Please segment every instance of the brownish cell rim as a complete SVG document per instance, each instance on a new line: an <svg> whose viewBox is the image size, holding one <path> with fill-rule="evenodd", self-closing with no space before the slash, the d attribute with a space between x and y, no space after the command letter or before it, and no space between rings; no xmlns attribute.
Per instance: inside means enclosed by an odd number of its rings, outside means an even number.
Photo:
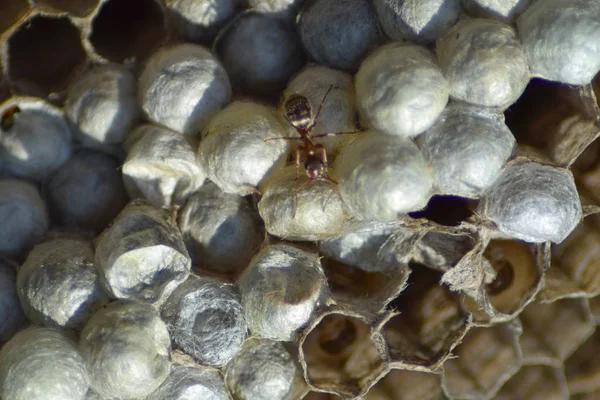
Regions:
<svg viewBox="0 0 600 400"><path fill-rule="evenodd" d="M25 0L2 0L0 15L0 34L7 30L17 22L17 21L28 13L30 9L29 3Z"/></svg>
<svg viewBox="0 0 600 400"><path fill-rule="evenodd" d="M484 256L490 263L497 273L496 279L487 286L488 295L493 306L499 311L506 314L510 314L516 311L533 296L542 274L537 265L534 251L529 244L516 240L491 240L484 252Z"/></svg>
<svg viewBox="0 0 600 400"><path fill-rule="evenodd" d="M99 4L99 0L38 0L37 7L46 11L53 12L67 12L69 15L79 17L84 17L90 14Z"/></svg>
<svg viewBox="0 0 600 400"><path fill-rule="evenodd" d="M421 211L409 213L409 216L413 218L425 218L441 225L450 226L458 226L462 222L469 218L477 207L478 201L455 196L436 195L432 197L425 208Z"/></svg>
<svg viewBox="0 0 600 400"><path fill-rule="evenodd" d="M21 25L8 40L8 76L16 91L32 95L45 96L53 92L62 92L68 85L84 68L86 61L86 54L80 42L80 31L66 18L53 18L41 16L36 16Z"/></svg>
<svg viewBox="0 0 600 400"><path fill-rule="evenodd" d="M125 1L111 0L103 5L93 21L90 41L99 55L111 61L119 63L127 61L134 61L141 62L147 57L160 45L167 35L162 9L154 0L131 0Z"/></svg>
<svg viewBox="0 0 600 400"><path fill-rule="evenodd" d="M388 346L392 361L434 368L448 355L451 349L462 335L468 324L468 315L462 308L458 297L452 293L445 286L440 285L441 273L429 269L420 265L413 265L407 288L390 304L390 308L400 313L384 324L383 333Z"/></svg>

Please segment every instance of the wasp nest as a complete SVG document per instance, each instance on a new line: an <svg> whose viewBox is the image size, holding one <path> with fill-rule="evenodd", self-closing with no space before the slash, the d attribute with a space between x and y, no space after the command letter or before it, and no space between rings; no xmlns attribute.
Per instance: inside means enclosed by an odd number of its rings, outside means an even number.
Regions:
<svg viewBox="0 0 600 400"><path fill-rule="evenodd" d="M0 5L0 398L5 399L217 399L255 400L560 399L591 399L599 397L600 264L600 7L597 0L10 0Z"/></svg>

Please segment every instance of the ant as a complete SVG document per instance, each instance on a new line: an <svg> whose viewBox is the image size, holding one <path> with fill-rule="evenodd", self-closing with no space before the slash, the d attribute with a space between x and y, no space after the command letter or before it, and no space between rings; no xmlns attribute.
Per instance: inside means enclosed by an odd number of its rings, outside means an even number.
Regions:
<svg viewBox="0 0 600 400"><path fill-rule="evenodd" d="M337 186L338 182L328 176L328 162L326 150L323 145L314 143L312 139L358 132L338 132L315 135L311 135L312 130L316 124L326 99L333 87L332 84L325 94L320 104L314 119L311 124L312 114L312 109L309 100L305 96L297 94L291 95L284 104L285 111L284 115L289 124L294 127L300 136L292 137L280 137L264 139L267 141L280 139L287 140L297 140L303 142L296 150L296 167L297 173L296 180L298 180L300 175L299 170L302 160L304 160L304 168L309 180L300 186L299 190L310 181L317 180L326 180Z"/></svg>
<svg viewBox="0 0 600 400"><path fill-rule="evenodd" d="M9 131L13 127L14 123L14 115L21 112L20 106L14 105L5 110L2 114L0 118L0 127L4 132Z"/></svg>

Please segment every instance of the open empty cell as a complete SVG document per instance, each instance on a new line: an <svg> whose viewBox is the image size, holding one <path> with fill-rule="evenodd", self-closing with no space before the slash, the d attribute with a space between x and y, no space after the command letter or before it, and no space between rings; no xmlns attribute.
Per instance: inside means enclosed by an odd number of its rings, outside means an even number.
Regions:
<svg viewBox="0 0 600 400"><path fill-rule="evenodd" d="M445 226L458 226L462 222L471 217L478 204L479 201L455 196L436 195L431 198L425 208L420 211L409 213L412 218L425 218L429 220Z"/></svg>
<svg viewBox="0 0 600 400"><path fill-rule="evenodd" d="M37 7L45 11L58 13L65 12L72 16L79 17L85 17L95 10L101 0L39 0L35 3Z"/></svg>
<svg viewBox="0 0 600 400"><path fill-rule="evenodd" d="M567 379L569 390L571 394L592 392L600 390L600 360L598 357L598 352L600 349L600 332L596 331L587 341L580 346L577 350L565 363L565 372Z"/></svg>
<svg viewBox="0 0 600 400"><path fill-rule="evenodd" d="M26 0L3 0L2 11L0 14L0 32L3 32L8 29L14 24L23 16L30 10L30 6Z"/></svg>
<svg viewBox="0 0 600 400"><path fill-rule="evenodd" d="M407 370L391 370L386 376L373 386L365 398L365 400L410 400L414 399L423 400L438 400L442 397L441 380L441 375L431 373Z"/></svg>
<svg viewBox="0 0 600 400"><path fill-rule="evenodd" d="M527 399L530 400L560 400L569 398L566 382L562 369L543 365L533 365L529 366L523 366L516 375L511 378L501 389L495 399L500 400Z"/></svg>
<svg viewBox="0 0 600 400"><path fill-rule="evenodd" d="M469 326L469 320L468 313L463 309L458 296L450 291L446 286L440 284L441 273L431 270L419 265L415 265L409 278L407 288L388 306L396 313L382 326L382 333L388 346L389 352L393 365L398 367L411 366L429 370L435 370L442 364L467 331Z"/></svg>
<svg viewBox="0 0 600 400"><path fill-rule="evenodd" d="M35 16L21 25L8 40L8 75L14 87L19 91L34 95L44 96L50 93L63 91L77 75L81 73L86 63L86 55L80 41L80 31L66 18L52 18L41 16Z"/></svg>

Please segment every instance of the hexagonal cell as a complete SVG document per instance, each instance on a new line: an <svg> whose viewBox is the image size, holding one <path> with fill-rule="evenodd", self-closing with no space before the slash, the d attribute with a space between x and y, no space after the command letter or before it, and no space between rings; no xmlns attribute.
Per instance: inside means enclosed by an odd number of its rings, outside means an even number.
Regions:
<svg viewBox="0 0 600 400"><path fill-rule="evenodd" d="M434 195L429 201L426 207L420 211L409 213L409 216L413 218L425 218L428 220L444 226L458 226L464 221L471 217L476 209L479 202L476 200L464 198L456 196L444 195Z"/></svg>
<svg viewBox="0 0 600 400"><path fill-rule="evenodd" d="M532 365L530 366L524 366L506 383L502 387L495 398L497 400L510 400L517 399L540 400L560 400L569 398L569 394L565 378L562 369L541 365Z"/></svg>
<svg viewBox="0 0 600 400"><path fill-rule="evenodd" d="M484 262L489 263L496 273L495 279L483 287L480 296L479 303L470 297L464 297L464 304L473 314L474 323L483 326L509 321L519 314L534 298L539 291L543 283L546 254L545 256L546 246L538 244L531 244L518 240L493 239L487 245L483 252Z"/></svg>
<svg viewBox="0 0 600 400"><path fill-rule="evenodd" d="M520 338L520 342L525 362L531 364L543 363L560 367L567 357L580 346L582 342L594 332L595 324L587 303L586 299L565 299L550 303L541 303L537 302L529 305L520 316L523 328L523 332Z"/></svg>
<svg viewBox="0 0 600 400"><path fill-rule="evenodd" d="M390 303L389 307L392 312L380 327L381 333L386 341L391 365L395 368L406 368L433 371L440 367L463 337L469 328L470 324L470 315L462 306L458 295L452 292L444 285L440 284L441 273L419 265L415 265L409 278L407 288L394 300Z"/></svg>
<svg viewBox="0 0 600 400"><path fill-rule="evenodd" d="M36 7L49 13L62 13L67 12L69 15L77 17L84 17L90 14L99 4L100 0L37 0Z"/></svg>
<svg viewBox="0 0 600 400"><path fill-rule="evenodd" d="M540 294L540 299L544 301L552 301L567 297L592 297L600 294L600 215L596 214L587 216L579 227L575 229L567 239L560 244L552 247L552 267L546 271L544 288Z"/></svg>
<svg viewBox="0 0 600 400"><path fill-rule="evenodd" d="M389 302L402 291L410 273L410 270L407 265L395 265L395 268L385 271L368 271L331 259L324 258L322 262L331 292L331 296L338 305L351 309L365 316L373 315L384 309Z"/></svg>
<svg viewBox="0 0 600 400"><path fill-rule="evenodd" d="M167 36L167 32L165 24L165 16L161 6L156 0L131 0L125 1L109 0L104 2L93 18L89 40L97 53L102 57L108 60L119 63L124 62L141 62L163 43Z"/></svg>
<svg viewBox="0 0 600 400"><path fill-rule="evenodd" d="M411 400L415 399L424 400L438 400L442 397L441 380L441 375L423 372L404 370L391 370L385 377L375 384L366 396L364 400Z"/></svg>
<svg viewBox="0 0 600 400"><path fill-rule="evenodd" d="M506 123L520 145L530 146L541 151L556 163L563 166L571 164L596 137L597 129L594 122L598 108L590 85L578 87L534 78L530 82L518 101L505 111Z"/></svg>
<svg viewBox="0 0 600 400"><path fill-rule="evenodd" d="M86 64L87 57L80 41L80 33L67 17L53 18L39 15L33 17L22 24L9 38L7 44L8 59L2 61L8 65L7 76L13 87L17 92L44 97L50 93L63 91L83 70Z"/></svg>
<svg viewBox="0 0 600 400"><path fill-rule="evenodd" d="M30 6L26 0L4 0L2 7L2 13L0 13L0 34L7 30L15 24L24 16L30 11Z"/></svg>
<svg viewBox="0 0 600 400"><path fill-rule="evenodd" d="M366 393L385 371L386 366L379 349L381 345L381 339L377 334L373 334L371 327L363 317L352 312L338 310L327 311L317 317L301 336L299 343L300 362L304 371L305 378L308 383L319 390L345 397L357 397Z"/></svg>
<svg viewBox="0 0 600 400"><path fill-rule="evenodd" d="M567 378L568 387L571 394L582 393L588 393L596 391L600 391L600 359L597 354L600 350L600 331L597 330L588 340L579 347L565 363L565 374Z"/></svg>
<svg viewBox="0 0 600 400"><path fill-rule="evenodd" d="M457 357L449 360L444 364L444 372L442 382L444 392L449 398L472 399L482 400L492 398L503 384L521 368L521 353L518 343L518 335L519 327L511 323L486 328L479 327L470 330L461 343L455 350Z"/></svg>

